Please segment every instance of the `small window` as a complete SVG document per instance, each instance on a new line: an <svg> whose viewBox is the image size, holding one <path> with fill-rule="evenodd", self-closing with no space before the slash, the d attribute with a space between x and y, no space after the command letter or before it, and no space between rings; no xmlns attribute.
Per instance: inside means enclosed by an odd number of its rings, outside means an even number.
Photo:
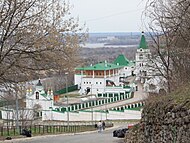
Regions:
<svg viewBox="0 0 190 143"><path fill-rule="evenodd" d="M99 83L102 84L102 82Z"/></svg>
<svg viewBox="0 0 190 143"><path fill-rule="evenodd" d="M88 85L88 82L87 83Z"/></svg>
<svg viewBox="0 0 190 143"><path fill-rule="evenodd" d="M139 56L139 59L143 59L143 55L141 53Z"/></svg>
<svg viewBox="0 0 190 143"><path fill-rule="evenodd" d="M98 84L98 82L95 83Z"/></svg>
<svg viewBox="0 0 190 143"><path fill-rule="evenodd" d="M85 82L84 83L85 85Z"/></svg>

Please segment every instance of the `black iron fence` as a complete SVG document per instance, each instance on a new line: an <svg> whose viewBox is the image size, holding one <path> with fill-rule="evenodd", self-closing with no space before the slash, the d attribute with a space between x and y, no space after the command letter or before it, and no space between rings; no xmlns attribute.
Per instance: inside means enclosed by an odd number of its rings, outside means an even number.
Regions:
<svg viewBox="0 0 190 143"><path fill-rule="evenodd" d="M17 136L22 134L23 129L30 130L32 134L32 135L36 135L51 134L68 133L74 133L79 132L90 131L95 130L95 126L93 125L68 125L70 126L64 125L34 125L32 126L19 126L18 130L16 127L17 126L5 127L0 127L0 137L13 136Z"/></svg>

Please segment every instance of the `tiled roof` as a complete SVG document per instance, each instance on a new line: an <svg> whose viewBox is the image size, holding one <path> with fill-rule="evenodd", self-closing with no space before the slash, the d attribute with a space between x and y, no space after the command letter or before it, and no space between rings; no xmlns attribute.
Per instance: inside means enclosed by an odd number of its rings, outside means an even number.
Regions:
<svg viewBox="0 0 190 143"><path fill-rule="evenodd" d="M104 62L103 62L90 66L84 67L76 68L76 70L105 70L118 69L124 67L122 65L118 65L110 63Z"/></svg>

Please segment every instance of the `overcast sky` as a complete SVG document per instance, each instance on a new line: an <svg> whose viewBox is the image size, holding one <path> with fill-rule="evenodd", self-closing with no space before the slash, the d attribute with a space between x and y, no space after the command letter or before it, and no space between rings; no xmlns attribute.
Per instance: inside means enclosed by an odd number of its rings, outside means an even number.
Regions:
<svg viewBox="0 0 190 143"><path fill-rule="evenodd" d="M71 11L72 13L75 17L79 17L80 23L81 24L87 23L85 25L89 28L89 32L139 32L143 30L144 30L141 17L142 16L142 12L145 8L145 1L147 0L70 0L70 4L74 6L73 7Z"/></svg>

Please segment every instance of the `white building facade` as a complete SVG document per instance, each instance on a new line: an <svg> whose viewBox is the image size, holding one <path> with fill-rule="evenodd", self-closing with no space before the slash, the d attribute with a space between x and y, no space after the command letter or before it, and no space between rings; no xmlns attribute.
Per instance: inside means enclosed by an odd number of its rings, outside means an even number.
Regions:
<svg viewBox="0 0 190 143"><path fill-rule="evenodd" d="M135 57L136 61L135 72L136 76L136 80L141 82L143 84L144 90L145 91L151 93L160 93L158 92L162 89L166 90L164 86L166 81L160 73L162 71L163 73L163 67L158 57L154 59L153 58L151 54L151 52L148 46L146 39L144 35L144 32L142 32L142 34L139 46L137 49L136 55Z"/></svg>
<svg viewBox="0 0 190 143"><path fill-rule="evenodd" d="M80 90L81 91L79 91L81 95L86 94L95 94L109 92L114 92L114 86L117 91L117 87L123 87L124 83L122 79L126 78L130 76L134 73L134 63L130 61L123 55L119 55L113 63L107 63L106 61L104 62L89 66L86 67L76 68L75 79L75 85L77 84ZM110 88L110 87L112 87L111 91Z"/></svg>

